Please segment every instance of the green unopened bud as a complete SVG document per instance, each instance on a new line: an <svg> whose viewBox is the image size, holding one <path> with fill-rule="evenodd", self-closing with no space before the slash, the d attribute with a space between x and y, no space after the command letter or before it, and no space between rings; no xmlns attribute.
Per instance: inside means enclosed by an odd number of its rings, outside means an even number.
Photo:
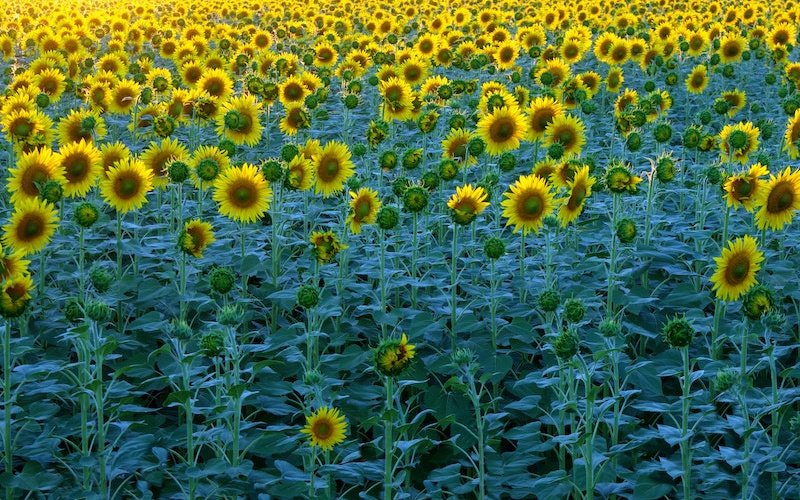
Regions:
<svg viewBox="0 0 800 500"><path fill-rule="evenodd" d="M75 208L74 217L75 222L80 226L84 228L88 228L95 224L99 217L99 211L93 203L89 202L82 202Z"/></svg>
<svg viewBox="0 0 800 500"><path fill-rule="evenodd" d="M168 167L168 174L172 182L179 184L184 182L188 178L189 174L189 167L186 163L182 161L177 160L171 162Z"/></svg>
<svg viewBox="0 0 800 500"><path fill-rule="evenodd" d="M579 339L573 331L569 330L563 330L552 343L552 346L556 354L560 359L565 360L572 358L578 352L579 346Z"/></svg>
<svg viewBox="0 0 800 500"><path fill-rule="evenodd" d="M111 318L111 308L103 302L99 301L93 301L88 303L85 309L86 315L88 318L97 323L105 323Z"/></svg>
<svg viewBox="0 0 800 500"><path fill-rule="evenodd" d="M394 229L399 222L399 211L395 208L391 206L382 206L377 215L377 224L383 231Z"/></svg>
<svg viewBox="0 0 800 500"><path fill-rule="evenodd" d="M201 352L208 357L214 357L218 356L223 352L225 344L225 337L223 332L218 330L214 330L203 335L200 340L199 345Z"/></svg>
<svg viewBox="0 0 800 500"><path fill-rule="evenodd" d="M585 307L582 301L576 298L570 298L565 301L564 306L564 318L571 323L576 323L581 321L585 314Z"/></svg>
<svg viewBox="0 0 800 500"><path fill-rule="evenodd" d="M503 240L496 237L492 237L487 239L484 245L484 252L488 258L494 260L498 259L504 255L506 250L506 246Z"/></svg>
<svg viewBox="0 0 800 500"><path fill-rule="evenodd" d="M541 309L545 312L553 312L557 309L560 304L560 294L555 290L545 290L539 295L538 300L538 304Z"/></svg>
<svg viewBox="0 0 800 500"><path fill-rule="evenodd" d="M214 267L209 274L209 282L212 289L216 292L224 295L230 292L233 288L235 284L235 274L230 270L223 267Z"/></svg>
<svg viewBox="0 0 800 500"><path fill-rule="evenodd" d="M674 317L667 322L662 329L662 334L669 345L674 348L684 348L689 346L695 334L695 332L688 320L682 317Z"/></svg>
<svg viewBox="0 0 800 500"><path fill-rule="evenodd" d="M41 199L55 205L62 199L63 195L63 189L62 185L58 182L53 180L48 181L41 187L40 196Z"/></svg>
<svg viewBox="0 0 800 500"><path fill-rule="evenodd" d="M315 307L319 302L319 289L315 285L303 285L298 289L297 296L297 304L304 308L309 309Z"/></svg>
<svg viewBox="0 0 800 500"><path fill-rule="evenodd" d="M90 282L97 292L101 294L106 293L109 289L114 280L114 276L109 270L104 267L96 266L91 269L89 273Z"/></svg>

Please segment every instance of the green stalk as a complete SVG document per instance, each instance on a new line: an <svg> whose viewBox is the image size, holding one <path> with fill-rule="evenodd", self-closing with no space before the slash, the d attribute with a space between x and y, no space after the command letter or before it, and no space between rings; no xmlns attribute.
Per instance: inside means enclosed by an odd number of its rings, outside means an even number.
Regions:
<svg viewBox="0 0 800 500"><path fill-rule="evenodd" d="M454 221L453 224L452 255L451 262L451 288L450 286L451 295L451 352L455 352L456 346L457 324L457 271L458 249L458 224Z"/></svg>
<svg viewBox="0 0 800 500"><path fill-rule="evenodd" d="M103 343L101 327L96 323L92 321L90 328L93 332L94 336L95 362L94 380L95 390L94 396L96 409L96 422L97 427L96 431L97 451L99 470L99 486L102 497L107 497L108 487L106 465L107 465L104 402L103 368L104 362Z"/></svg>
<svg viewBox="0 0 800 500"><path fill-rule="evenodd" d="M394 398L393 379L385 376L386 402L385 432L384 445L385 461L384 474L384 500L392 500L393 468L394 449L393 432L394 419L393 415L394 403Z"/></svg>
<svg viewBox="0 0 800 500"><path fill-rule="evenodd" d="M379 278L380 296L381 314L386 314L386 294L385 271L385 255L386 251L385 246L385 232L383 229L379 229L379 242L380 250L379 265L380 273ZM387 327L384 320L381 324L382 335L382 339L386 339Z"/></svg>
<svg viewBox="0 0 800 500"><path fill-rule="evenodd" d="M88 459L90 452L90 444L88 427L89 407L89 397L85 390L90 383L91 373L91 357L85 338L81 337L75 344L77 354L81 365L80 372L80 382L82 391L79 398L80 402L81 438L81 450L82 458ZM91 468L87 465L83 465L83 487L84 491L89 491L91 480Z"/></svg>
<svg viewBox="0 0 800 500"><path fill-rule="evenodd" d="M317 499L316 490L316 472L317 452L317 448L312 445L311 448L311 454L310 458L309 471L310 477L308 499Z"/></svg>
<svg viewBox="0 0 800 500"><path fill-rule="evenodd" d="M497 327L496 320L497 300L496 295L497 287L495 263L495 259L490 259L490 292L491 290L490 302L491 338L493 355L496 355L497 347Z"/></svg>
<svg viewBox="0 0 800 500"><path fill-rule="evenodd" d="M184 349L180 341L176 340L175 346L181 366L183 383L183 390L189 393L185 403L184 410L186 422L186 461L187 467L191 468L195 466L195 452L193 434L193 407L191 395L191 378L189 372L190 367L187 363L185 356ZM195 478L189 477L189 499L192 500L196 497L196 490L197 482Z"/></svg>
<svg viewBox="0 0 800 500"><path fill-rule="evenodd" d="M12 366L10 345L11 341L11 323L7 318L4 325L3 342L3 393L4 415L4 434L3 438L4 446L4 453L5 471L10 477L13 476L13 447L11 434L12 418L11 414L12 410L11 379L10 380ZM11 499L14 495L14 490L10 487L6 487L6 499Z"/></svg>
<svg viewBox="0 0 800 500"><path fill-rule="evenodd" d="M470 394L470 399L472 400L476 424L476 428L478 453L478 499L482 500L486 497L485 488L485 425L481 409L480 398L475 382L473 373L470 371L468 375Z"/></svg>
<svg viewBox="0 0 800 500"><path fill-rule="evenodd" d="M774 449L777 449L780 430L778 410L779 397L778 393L777 370L774 350L776 344L771 338L768 328L765 333L768 355L768 361L770 372L772 405L771 416L771 443ZM776 472L772 472L770 481L772 494L770 498L778 498L777 481L778 477Z"/></svg>
<svg viewBox="0 0 800 500"><path fill-rule="evenodd" d="M688 346L681 348L683 364L682 419L681 440L680 451L681 449L683 495L684 499L691 499L691 448L689 440L688 431L690 404L691 378L691 372L689 360Z"/></svg>
<svg viewBox="0 0 800 500"><path fill-rule="evenodd" d="M280 228L280 214L281 190L278 184L275 190L275 201L272 216L271 250L272 276L273 291L277 291L279 282L278 277L280 270L280 253L278 232ZM277 330L278 309L276 301L271 304L271 328L273 332Z"/></svg>
<svg viewBox="0 0 800 500"><path fill-rule="evenodd" d="M411 268L411 277L415 282L417 275L417 264L418 250L417 246L418 220L418 212L412 212L412 245ZM412 284L411 289L411 295L412 307L416 309L417 301L417 294L416 285Z"/></svg>
<svg viewBox="0 0 800 500"><path fill-rule="evenodd" d="M180 289L179 293L180 295L179 304L180 320L184 321L186 318L186 307L185 296L187 287L186 272L186 252L182 250L178 250L181 253L179 267L179 285Z"/></svg>
<svg viewBox="0 0 800 500"><path fill-rule="evenodd" d="M242 400L240 391L237 388L234 392L234 404L232 432L232 458L231 463L233 467L238 467L240 462L240 434L241 420ZM241 357L237 342L235 328L229 327L229 340L231 345L230 350L233 357L232 361L233 369L233 385L239 385L240 381L240 369Z"/></svg>
<svg viewBox="0 0 800 500"><path fill-rule="evenodd" d="M649 248L652 232L652 224L651 220L652 214L652 207L655 189L655 170L652 170L648 180L648 186L646 207L645 220L645 230L644 245ZM644 288L648 288L649 275L646 271L642 276L642 284Z"/></svg>
<svg viewBox="0 0 800 500"><path fill-rule="evenodd" d="M240 257L241 261L239 264L243 266L245 257L245 232L244 223L240 227ZM247 297L247 288L248 278L242 270L241 275L241 279L242 297Z"/></svg>
<svg viewBox="0 0 800 500"><path fill-rule="evenodd" d="M607 317L611 318L614 314L613 305L614 282L616 270L617 246L617 238L615 233L618 216L620 200L620 195L614 192L613 197L611 228L611 245L609 261L608 281L607 288L607 301L606 305Z"/></svg>
<svg viewBox="0 0 800 500"><path fill-rule="evenodd" d="M117 211L116 230L116 262L117 266L116 273L116 280L118 285L120 284L123 275L122 258L122 213ZM123 302L119 301L117 305L117 329L121 334L123 330Z"/></svg>
<svg viewBox="0 0 800 500"><path fill-rule="evenodd" d="M84 273L85 265L85 240L84 229L81 225L79 232L79 260L78 264L79 284L79 296L81 304L83 304L85 300L85 277Z"/></svg>
<svg viewBox="0 0 800 500"><path fill-rule="evenodd" d="M525 302L527 295L527 285L525 275L525 267L526 247L525 243L526 237L526 233L524 229L523 229L520 241L519 264L520 268L521 288L520 295L520 299L521 303Z"/></svg>

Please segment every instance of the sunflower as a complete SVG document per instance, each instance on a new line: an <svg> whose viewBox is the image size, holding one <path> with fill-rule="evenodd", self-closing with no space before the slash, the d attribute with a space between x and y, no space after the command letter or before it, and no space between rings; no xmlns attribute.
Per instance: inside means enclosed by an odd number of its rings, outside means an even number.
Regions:
<svg viewBox="0 0 800 500"><path fill-rule="evenodd" d="M179 237L178 244L181 250L197 258L202 258L204 250L209 246L216 241L211 224L194 218L186 223Z"/></svg>
<svg viewBox="0 0 800 500"><path fill-rule="evenodd" d="M800 157L800 109L798 109L788 120L783 142L783 150L787 152L790 158L794 160Z"/></svg>
<svg viewBox="0 0 800 500"><path fill-rule="evenodd" d="M314 172L311 159L306 158L303 154L299 154L290 160L287 166L287 174L285 178L285 185L295 190L301 191L305 191L311 188L314 184Z"/></svg>
<svg viewBox="0 0 800 500"><path fill-rule="evenodd" d="M468 155L468 146L469 142L474 136L473 132L459 128L450 130L447 136L442 142L442 158L448 159L452 159L462 164L472 165L478 160Z"/></svg>
<svg viewBox="0 0 800 500"><path fill-rule="evenodd" d="M564 109L560 102L551 97L537 97L531 102L526 111L528 124L528 140L535 141L541 139L544 135L546 129L555 119L564 115Z"/></svg>
<svg viewBox="0 0 800 500"><path fill-rule="evenodd" d="M614 94L618 93L625 81L622 69L618 67L611 67L608 72L605 81L606 88L609 92Z"/></svg>
<svg viewBox="0 0 800 500"><path fill-rule="evenodd" d="M201 178L198 174L198 170L205 170L207 174L210 169L214 175L209 176L202 182L209 182L214 181L219 173L223 172L230 167L230 159L227 153L215 146L199 146L191 155L188 163L190 167L190 176L195 187L200 187Z"/></svg>
<svg viewBox="0 0 800 500"><path fill-rule="evenodd" d="M221 69L214 68L206 70L197 82L196 88L207 93L212 99L216 99L222 101L226 100L233 92L234 83L225 71Z"/></svg>
<svg viewBox="0 0 800 500"><path fill-rule="evenodd" d="M332 230L326 231L316 231L312 232L309 239L312 246L312 250L319 263L327 263L334 259L338 253L348 247L340 241L337 235Z"/></svg>
<svg viewBox="0 0 800 500"><path fill-rule="evenodd" d="M299 77L288 77L279 87L279 99L285 108L286 107L292 105L302 104L309 93L309 92L303 82Z"/></svg>
<svg viewBox="0 0 800 500"><path fill-rule="evenodd" d="M31 298L30 294L34 287L33 282L30 276L26 275L18 275L4 281L0 287L0 315L8 318L19 317L24 311L26 306Z"/></svg>
<svg viewBox="0 0 800 500"><path fill-rule="evenodd" d="M564 115L554 119L545 129L544 140L544 145L549 146L557 143L563 146L563 154L562 158L565 159L580 154L582 148L585 143L585 126L579 118L568 115Z"/></svg>
<svg viewBox="0 0 800 500"><path fill-rule="evenodd" d="M496 66L500 71L508 70L514 67L517 58L519 54L520 48L516 41L510 39L498 44L494 51L493 55Z"/></svg>
<svg viewBox="0 0 800 500"><path fill-rule="evenodd" d="M113 143L106 143L101 145L99 149L102 157L101 161L104 173L106 176L109 169L120 160L125 160L131 157L131 152L125 144L120 141Z"/></svg>
<svg viewBox="0 0 800 500"><path fill-rule="evenodd" d="M408 367L415 356L416 345L408 343L407 335L403 333L400 339L387 339L381 342L375 350L374 355L376 369L382 374L388 377L393 377L401 374Z"/></svg>
<svg viewBox="0 0 800 500"><path fill-rule="evenodd" d="M313 156L313 163L315 175L315 192L327 197L342 190L346 181L355 173L354 165L351 159L351 153L346 145L335 141L331 141L326 144L317 155Z"/></svg>
<svg viewBox="0 0 800 500"><path fill-rule="evenodd" d="M474 187L470 184L465 185L456 187L456 191L449 200L447 206L451 211L451 215L454 221L465 226L470 223L490 205L486 200L488 195L482 186Z"/></svg>
<svg viewBox="0 0 800 500"><path fill-rule="evenodd" d="M338 53L334 47L330 43L324 42L318 42L314 48L315 56L314 63L317 67L324 68L329 68L334 67L338 58Z"/></svg>
<svg viewBox="0 0 800 500"><path fill-rule="evenodd" d="M534 175L523 175L504 193L505 200L500 203L504 209L503 216L508 219L507 225L514 225L513 233L522 229L523 234L527 234L531 230L538 232L543 224L543 219L552 213L555 208L554 196L551 187L544 178Z"/></svg>
<svg viewBox="0 0 800 500"><path fill-rule="evenodd" d="M721 62L725 64L737 62L741 59L742 53L747 45L746 41L742 36L734 34L727 34L721 38L718 52Z"/></svg>
<svg viewBox="0 0 800 500"><path fill-rule="evenodd" d="M50 98L51 102L56 102L60 99L66 88L66 78L63 73L62 73L56 69L48 69L35 76L34 80L34 84L41 93L45 94Z"/></svg>
<svg viewBox="0 0 800 500"><path fill-rule="evenodd" d="M105 201L118 212L123 214L141 207L147 200L147 194L153 187L153 172L144 165L140 160L129 157L116 162L106 173L106 177L100 180L100 193Z"/></svg>
<svg viewBox="0 0 800 500"><path fill-rule="evenodd" d="M272 190L260 169L253 165L246 163L238 167L232 167L221 173L215 182L213 198L220 206L219 210L221 214L239 222L248 223L253 222L261 218L268 211L272 198Z"/></svg>
<svg viewBox="0 0 800 500"><path fill-rule="evenodd" d="M253 95L247 94L238 97L234 97L221 106L220 111L217 115L217 134L226 137L238 145L246 144L250 146L256 145L261 140L262 128L259 117L262 106Z"/></svg>
<svg viewBox="0 0 800 500"><path fill-rule="evenodd" d="M302 104L294 104L285 108L285 116L280 120L279 127L282 133L287 136L292 136L298 133L299 130L309 128L311 124L311 116Z"/></svg>
<svg viewBox="0 0 800 500"><path fill-rule="evenodd" d="M695 66L685 80L687 91L693 94L702 94L708 85L709 80L706 65L701 64L696 66Z"/></svg>
<svg viewBox="0 0 800 500"><path fill-rule="evenodd" d="M716 269L710 280L717 297L726 301L735 301L752 287L757 284L756 275L764 258L763 253L758 250L755 238L746 235L728 243L727 248L723 249L721 256L714 258Z"/></svg>
<svg viewBox="0 0 800 500"><path fill-rule="evenodd" d="M328 451L345 440L347 429L347 424L343 415L342 416L337 408L322 407L306 418L306 424L301 432L307 435L310 441L311 447L319 447L324 451Z"/></svg>
<svg viewBox="0 0 800 500"><path fill-rule="evenodd" d="M14 144L15 148L18 152L29 152L39 146L46 146L51 144L53 135L52 130L52 121L48 116L37 110L30 111L24 109L20 109L8 115L0 117L0 125L4 130L9 141Z"/></svg>
<svg viewBox="0 0 800 500"><path fill-rule="evenodd" d="M138 101L141 93L141 87L135 82L131 80L124 80L117 83L112 89L108 101L108 112L115 114L129 114Z"/></svg>
<svg viewBox="0 0 800 500"><path fill-rule="evenodd" d="M521 112L515 107L501 107L494 109L491 113L484 116L478 121L477 132L486 144L486 151L491 155L497 155L520 148L520 141L528 134L528 126Z"/></svg>
<svg viewBox="0 0 800 500"><path fill-rule="evenodd" d="M347 218L347 221L353 234L360 234L362 224L371 224L376 221L377 213L381 206L377 191L367 188L361 188L356 192L350 191L351 200L350 205L351 211Z"/></svg>
<svg viewBox="0 0 800 500"><path fill-rule="evenodd" d="M750 167L749 172L733 175L727 178L724 184L724 188L728 206L735 208L744 207L747 211L752 212L763 188L765 183L761 178L769 173L768 169L760 163L756 163Z"/></svg>
<svg viewBox="0 0 800 500"><path fill-rule="evenodd" d="M165 187L169 181L167 169L170 163L175 160L184 161L188 158L189 154L185 146L176 139L172 138L163 138L160 144L153 141L141 154L139 159L144 165L152 171L154 187L161 188Z"/></svg>
<svg viewBox="0 0 800 500"><path fill-rule="evenodd" d="M55 181L63 185L66 181L60 163L59 156L49 148L40 148L24 154L18 159L16 167L9 169L10 176L7 187L11 195L11 202L15 204L22 200L37 198L40 194L40 187L48 181Z"/></svg>
<svg viewBox="0 0 800 500"><path fill-rule="evenodd" d="M59 156L62 169L65 178L64 193L66 197L84 197L94 185L102 172L102 157L100 151L91 144L82 141L70 143L59 150Z"/></svg>
<svg viewBox="0 0 800 500"><path fill-rule="evenodd" d="M794 212L800 209L800 170L791 171L789 167L776 176L772 175L766 185L760 192L756 205L759 209L756 214L756 226L760 229L780 230L792 220Z"/></svg>
<svg viewBox="0 0 800 500"><path fill-rule="evenodd" d="M747 101L745 93L738 89L723 92L720 97L729 105L729 110L727 114L728 117L732 117L744 108Z"/></svg>
<svg viewBox="0 0 800 500"><path fill-rule="evenodd" d="M87 143L92 143L96 140L102 139L106 136L107 132L105 121L99 114L89 110L72 110L69 114L58 122L57 129L58 142L63 146L69 143L83 141Z"/></svg>
<svg viewBox="0 0 800 500"><path fill-rule="evenodd" d="M12 247L23 255L37 253L48 244L58 225L58 217L55 209L51 204L36 198L21 201L17 203L9 221L3 228L4 233L2 239L4 244Z"/></svg>
<svg viewBox="0 0 800 500"><path fill-rule="evenodd" d="M748 157L751 153L758 149L759 143L759 129L750 122L740 122L740 123L731 125L731 124L726 125L719 134L719 145L723 161L737 161L742 164L747 163Z"/></svg>
<svg viewBox="0 0 800 500"><path fill-rule="evenodd" d="M29 271L30 260L24 259L24 255L21 251L15 250L7 252L0 245L0 283L17 276L30 274Z"/></svg>
<svg viewBox="0 0 800 500"><path fill-rule="evenodd" d="M409 84L395 76L380 82L379 91L383 99L383 118L385 121L398 120L403 121L408 120L412 117L413 111L413 92Z"/></svg>

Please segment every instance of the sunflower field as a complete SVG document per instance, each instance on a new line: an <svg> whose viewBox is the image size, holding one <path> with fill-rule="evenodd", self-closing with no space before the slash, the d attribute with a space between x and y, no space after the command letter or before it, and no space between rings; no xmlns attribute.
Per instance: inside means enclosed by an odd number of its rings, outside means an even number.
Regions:
<svg viewBox="0 0 800 500"><path fill-rule="evenodd" d="M799 4L794 0L380 1L20 0L0 5L0 332L2 336L0 487L5 499L486 499L800 499L800 235L800 108Z"/></svg>

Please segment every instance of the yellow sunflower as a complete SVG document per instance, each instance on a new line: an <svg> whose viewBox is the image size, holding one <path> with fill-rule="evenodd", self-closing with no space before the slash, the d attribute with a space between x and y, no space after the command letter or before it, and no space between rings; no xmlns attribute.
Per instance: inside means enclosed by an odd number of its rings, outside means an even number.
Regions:
<svg viewBox="0 0 800 500"><path fill-rule="evenodd" d="M305 191L311 188L314 184L314 172L311 159L306 158L303 154L298 154L288 163L285 184L292 189L300 191Z"/></svg>
<svg viewBox="0 0 800 500"><path fill-rule="evenodd" d="M131 157L117 161L106 173L106 177L100 180L100 193L105 201L118 212L123 214L141 207L147 200L147 194L153 187L153 172L140 161Z"/></svg>
<svg viewBox="0 0 800 500"><path fill-rule="evenodd" d="M736 161L743 164L747 163L749 155L758 149L760 130L750 122L741 122L737 124L729 124L724 127L719 135L719 145L723 161Z"/></svg>
<svg viewBox="0 0 800 500"><path fill-rule="evenodd" d="M573 156L580 154L582 148L585 143L585 126L579 118L568 115L564 115L554 119L546 128L544 136L544 143L547 147L557 143L563 147L563 154L562 159L567 159Z"/></svg>
<svg viewBox="0 0 800 500"><path fill-rule="evenodd" d="M379 91L383 99L383 119L386 121L396 120L403 121L411 119L413 112L413 92L409 84L395 76L380 82Z"/></svg>
<svg viewBox="0 0 800 500"><path fill-rule="evenodd" d="M528 124L528 140L535 141L541 139L544 135L546 129L555 119L564 115L564 110L561 103L550 97L537 97L531 102L526 111Z"/></svg>
<svg viewBox="0 0 800 500"><path fill-rule="evenodd" d="M24 259L24 254L17 250L7 251L0 246L0 283L17 276L30 274L29 269L30 260Z"/></svg>
<svg viewBox="0 0 800 500"><path fill-rule="evenodd" d="M127 146L120 141L113 143L105 143L100 146L100 151L102 158L102 165L105 176L110 168L119 161L127 159L131 157L131 153Z"/></svg>
<svg viewBox="0 0 800 500"><path fill-rule="evenodd" d="M467 149L469 142L475 135L471 132L460 128L450 130L447 136L442 142L442 158L448 159L452 159L463 165L466 161L468 166L474 164L477 160L473 157L469 157Z"/></svg>
<svg viewBox="0 0 800 500"><path fill-rule="evenodd" d="M788 120L783 142L783 150L787 152L790 158L794 160L800 157L800 108Z"/></svg>
<svg viewBox="0 0 800 500"><path fill-rule="evenodd" d="M687 91L693 94L702 94L708 85L709 79L706 65L701 64L696 66L695 66L685 80Z"/></svg>
<svg viewBox="0 0 800 500"><path fill-rule="evenodd" d="M735 208L744 207L747 211L752 212L763 188L766 183L760 178L769 174L769 170L759 162L750 167L748 171L728 177L725 182L724 189L728 206Z"/></svg>
<svg viewBox="0 0 800 500"><path fill-rule="evenodd" d="M169 181L167 169L170 163L176 160L185 161L189 158L188 149L175 138L165 138L159 143L153 142L140 154L140 161L148 168L152 171L153 187L162 188L168 185Z"/></svg>
<svg viewBox="0 0 800 500"><path fill-rule="evenodd" d="M504 193L505 200L500 203L504 209L503 216L508 219L506 226L514 224L513 233L522 230L523 234L527 234L530 230L539 231L543 224L543 219L552 213L555 208L554 197L551 187L546 180L535 175L523 175Z"/></svg>
<svg viewBox="0 0 800 500"><path fill-rule="evenodd" d="M141 93L141 87L135 82L131 80L124 80L117 83L112 89L108 101L108 112L115 114L129 114L138 101Z"/></svg>
<svg viewBox="0 0 800 500"><path fill-rule="evenodd" d="M486 200L488 195L482 186L474 187L470 184L465 185L456 187L456 191L449 200L447 205L450 210L454 221L460 224L465 225L470 223L490 205Z"/></svg>
<svg viewBox="0 0 800 500"><path fill-rule="evenodd" d="M721 62L725 64L736 62L740 60L742 53L747 45L746 40L740 35L731 33L723 36L720 41L718 52Z"/></svg>
<svg viewBox="0 0 800 500"><path fill-rule="evenodd" d="M355 173L354 165L351 159L351 153L346 145L335 141L330 141L324 146L319 153L313 157L313 163L315 175L315 192L327 197L342 190L346 181Z"/></svg>
<svg viewBox="0 0 800 500"><path fill-rule="evenodd" d="M746 235L728 243L727 248L723 249L721 256L714 258L716 269L710 280L717 297L726 301L735 301L752 287L757 284L756 275L764 258L763 253L758 250L755 238Z"/></svg>
<svg viewBox="0 0 800 500"><path fill-rule="evenodd" d="M102 156L99 150L92 145L82 140L78 142L73 142L63 146L59 152L61 166L65 180L64 189L64 195L68 197L84 197L94 185L99 177L103 173Z"/></svg>
<svg viewBox="0 0 800 500"><path fill-rule="evenodd" d="M528 134L528 126L521 112L515 107L501 107L495 109L489 114L482 117L477 124L477 132L486 144L486 151L491 155L497 155L520 148L520 141Z"/></svg>
<svg viewBox="0 0 800 500"><path fill-rule="evenodd" d="M794 214L800 207L800 170L791 171L789 166L777 176L772 175L760 193L756 204L759 208L755 216L756 226L760 229L769 228L773 230L780 230L792 220Z"/></svg>
<svg viewBox="0 0 800 500"><path fill-rule="evenodd" d="M49 148L40 148L24 154L18 159L16 167L9 169L10 176L7 187L11 195L11 201L15 204L22 200L33 199L39 196L41 186L49 181L55 181L63 185L66 181L60 163L59 156Z"/></svg>
<svg viewBox="0 0 800 500"><path fill-rule="evenodd" d="M335 446L343 442L346 438L347 424L344 417L337 408L322 407L311 415L306 417L306 424L301 432L307 435L312 447L318 447L325 451L331 450Z"/></svg>
<svg viewBox="0 0 800 500"><path fill-rule="evenodd" d="M286 79L279 87L279 99L284 107L292 105L302 104L309 93L302 80L298 77L293 76Z"/></svg>
<svg viewBox="0 0 800 500"><path fill-rule="evenodd" d="M202 258L204 250L216 241L211 224L197 219L193 219L185 223L183 230L179 237L178 243L181 250L197 258Z"/></svg>
<svg viewBox="0 0 800 500"><path fill-rule="evenodd" d="M17 203L9 221L3 228L4 233L2 239L4 244L12 247L23 255L37 253L48 244L58 225L59 220L55 208L48 203L36 198L21 201Z"/></svg>
<svg viewBox="0 0 800 500"><path fill-rule="evenodd" d="M26 275L18 275L4 281L0 287L0 315L8 318L20 316L24 311L27 304L31 297L30 294L34 287L33 282L30 276Z"/></svg>
<svg viewBox="0 0 800 500"><path fill-rule="evenodd" d="M239 222L246 223L254 222L262 217L268 211L272 198L272 190L259 168L249 164L244 164L238 167L232 167L221 173L215 182L213 198L220 206L219 210L221 214Z"/></svg>
<svg viewBox="0 0 800 500"><path fill-rule="evenodd" d="M208 94L213 99L223 101L232 95L234 84L228 73L221 69L214 68L212 69L207 69L197 81L196 88Z"/></svg>
<svg viewBox="0 0 800 500"><path fill-rule="evenodd" d="M262 106L253 95L247 94L232 98L221 106L220 111L217 115L217 134L226 137L238 145L246 144L253 147L261 140L262 128L260 121L260 114Z"/></svg>
<svg viewBox="0 0 800 500"><path fill-rule="evenodd" d="M581 214L586 200L592 193L592 187L596 182L596 178L589 176L589 166L584 166L574 173L573 180L569 182L569 196L561 201L557 217L562 227L566 227L569 223L573 221Z"/></svg>
<svg viewBox="0 0 800 500"><path fill-rule="evenodd" d="M88 110L72 110L69 114L58 122L57 129L58 142L62 145L83 140L87 143L92 143L96 140L101 140L106 136L107 132L105 121L98 113Z"/></svg>
<svg viewBox="0 0 800 500"><path fill-rule="evenodd" d="M378 211L381 207L381 203L378 197L378 192L369 188L361 188L356 192L350 191L351 200L350 205L351 211L347 218L347 223L349 223L351 231L355 234L359 234L361 230L362 225L375 223Z"/></svg>

